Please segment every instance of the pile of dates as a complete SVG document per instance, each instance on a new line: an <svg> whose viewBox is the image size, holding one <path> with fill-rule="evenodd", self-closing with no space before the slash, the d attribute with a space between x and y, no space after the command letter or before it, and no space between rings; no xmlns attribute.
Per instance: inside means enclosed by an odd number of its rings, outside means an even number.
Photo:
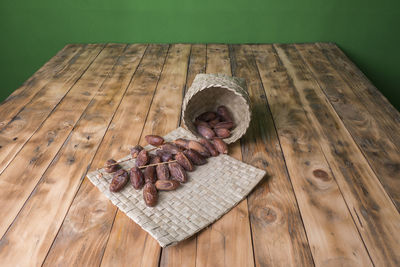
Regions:
<svg viewBox="0 0 400 267"><path fill-rule="evenodd" d="M155 154L151 154L140 145L131 148L131 157L136 159L136 165L128 171L124 170L119 163L112 159L108 160L105 165L105 171L109 173L115 173L109 188L111 192L117 192L124 188L129 181L137 191L143 188L143 196L146 206L153 207L157 204L158 198L158 191L173 191L188 180L187 172L194 171L196 165L202 165L207 163L207 158L221 154L228 154L228 149L227 145L221 138L213 137L211 141L203 137L198 141L179 138L171 142L166 142L161 136L155 135L148 135L144 138L150 145L155 146Z"/></svg>
<svg viewBox="0 0 400 267"><path fill-rule="evenodd" d="M219 106L216 111L217 112L212 111L208 111L201 114L195 119L194 124L196 127L198 133L202 136L208 139L219 138L227 138L231 136L231 131L235 126L231 114L228 109L224 106Z"/></svg>

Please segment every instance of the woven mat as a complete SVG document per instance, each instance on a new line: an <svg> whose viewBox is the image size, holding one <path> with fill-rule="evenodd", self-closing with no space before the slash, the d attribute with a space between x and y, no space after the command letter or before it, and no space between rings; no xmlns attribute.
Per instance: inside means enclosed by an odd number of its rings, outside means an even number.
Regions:
<svg viewBox="0 0 400 267"><path fill-rule="evenodd" d="M241 201L265 175L265 171L261 170L237 160L227 155L221 155L207 159L208 163L198 167L192 172L188 172L188 182L184 184L175 191L160 191L158 204L152 208L146 206L143 200L142 190L135 190L129 183L124 189L117 193L109 192L109 185L113 176L101 170L92 172L87 175L91 182L113 202L117 207L138 224L154 238L158 241L161 247L172 245L190 237L218 219ZM165 136L166 141L171 141L179 137L194 139L193 135L188 131L182 128L178 128ZM135 160L120 163L123 168L127 170L134 166ZM146 149L152 148L149 145ZM130 158L128 156L122 159Z"/></svg>

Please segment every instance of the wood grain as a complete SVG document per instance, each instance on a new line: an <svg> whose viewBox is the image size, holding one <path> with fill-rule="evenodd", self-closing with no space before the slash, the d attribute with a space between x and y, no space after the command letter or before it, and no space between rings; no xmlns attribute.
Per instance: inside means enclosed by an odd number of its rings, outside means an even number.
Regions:
<svg viewBox="0 0 400 267"><path fill-rule="evenodd" d="M103 84L100 91L93 100L45 173L20 212L0 242L0 259L12 265L41 265L64 219L70 205L90 165L94 155L124 94L132 76L132 70L124 65L125 60L129 61L131 57L122 57L119 63L117 62L118 56L114 56L114 60L105 60L104 65L113 65L117 63ZM127 45L109 45L122 52ZM96 79L102 72L94 73L90 80ZM25 242L19 242L22 236ZM28 255L21 259L22 254ZM132 64L134 69L138 64Z"/></svg>
<svg viewBox="0 0 400 267"><path fill-rule="evenodd" d="M318 266L372 266L372 264L345 202L318 142L318 138L301 104L300 100L291 80L272 45L256 45L252 47L271 111L277 131L289 174L296 196L315 263Z"/></svg>
<svg viewBox="0 0 400 267"><path fill-rule="evenodd" d="M364 104L367 109L374 112L373 116L378 119L380 125L390 137L393 142L400 151L400 112L393 107L390 103L357 67L354 63L350 61L347 57L335 44L329 43L320 43L317 44L325 55L330 61L340 75L351 88L356 96L357 96L360 103Z"/></svg>
<svg viewBox="0 0 400 267"><path fill-rule="evenodd" d="M268 174L249 196L248 201L255 259L256 266L300 266L298 265L309 266L314 264L292 187L289 179L284 160L265 95L254 58L250 47L241 45L231 45L230 49L231 60L233 64L233 75L245 78L247 82L248 90L253 107L250 126L242 140L242 154L244 162L265 170Z"/></svg>
<svg viewBox="0 0 400 267"><path fill-rule="evenodd" d="M0 104L0 128L1 128L8 124L19 111L35 96L37 92L45 86L51 81L57 79L61 74L66 69L79 57L86 48L87 45L81 44L71 44L67 45L46 63L31 77ZM87 64L91 63L89 60Z"/></svg>
<svg viewBox="0 0 400 267"><path fill-rule="evenodd" d="M375 109L368 110L347 84L343 80L318 47L313 44L302 44L296 46L303 59L310 68L321 88L327 96L335 110L338 114L355 141L391 198L395 204L398 210L400 210L400 152L391 140L385 127Z"/></svg>
<svg viewBox="0 0 400 267"><path fill-rule="evenodd" d="M82 81L77 83L68 95L50 116L46 122L24 147L11 164L0 176L0 202L2 206L0 210L0 215L3 218L0 223L0 235L2 236L10 225L32 191L65 141L83 112L95 95L95 92L99 90L103 81L99 79L91 94L82 95L87 89L87 82ZM111 46L104 49L102 53L95 61L94 65L99 67L89 69L85 76L90 76L102 74L107 75L115 63L118 55L121 54L125 46L121 45L116 47ZM110 61L111 57L115 60Z"/></svg>
<svg viewBox="0 0 400 267"><path fill-rule="evenodd" d="M111 229L113 224L117 209L89 180L85 178L73 202L54 242L44 262L44 266L65 266L90 265L99 266L101 262ZM90 170L101 167L107 159L112 158L118 159L124 157L128 153L130 145L138 143L153 96L167 53L168 45L149 45L136 71L121 103L115 114L91 165ZM139 242L145 237L144 233L134 237ZM126 238L132 235L125 233L120 238Z"/></svg>
<svg viewBox="0 0 400 267"><path fill-rule="evenodd" d="M0 131L0 174L7 166L28 140L32 136L60 102L67 102L65 105L73 104L82 98L82 102L88 103L93 97L93 92L87 92L87 88L83 88L72 90L79 93L71 94L74 96L68 97L73 102L63 101L66 94L73 88L77 88L75 83L79 80L83 73L87 70L89 65L102 49L103 45L88 46L73 63L69 65L59 74L57 78L46 84L36 95L34 99L27 105L5 126ZM113 60L119 51L114 51L111 55L108 47L107 53L102 53L100 58L91 65L92 74L94 70L100 71L99 66L96 62L102 62L103 55L108 55L108 60ZM81 115L77 111L75 117ZM79 98L73 97L79 94Z"/></svg>
<svg viewBox="0 0 400 267"><path fill-rule="evenodd" d="M190 50L191 45L183 44L173 44L170 48L153 100L143 131L140 144L146 144L143 137L148 134L154 134L163 135L173 130L177 127L179 122L183 91L185 86ZM137 262L139 266L158 266L161 249L157 242L123 213L118 210L101 265L104 266L124 266ZM145 243L141 246L137 245L136 236L141 236L145 234ZM121 233L130 233L130 235L121 239ZM137 253L132 251L138 249ZM121 248L116 251L116 247ZM125 253L129 251L132 253Z"/></svg>
<svg viewBox="0 0 400 267"><path fill-rule="evenodd" d="M293 80L293 84L297 91L302 104L318 134L321 147L347 204L374 264L381 266L399 266L400 258L396 250L400 245L400 216L390 198L386 193L384 189L356 144L320 88L294 46L290 45L274 45L288 73Z"/></svg>

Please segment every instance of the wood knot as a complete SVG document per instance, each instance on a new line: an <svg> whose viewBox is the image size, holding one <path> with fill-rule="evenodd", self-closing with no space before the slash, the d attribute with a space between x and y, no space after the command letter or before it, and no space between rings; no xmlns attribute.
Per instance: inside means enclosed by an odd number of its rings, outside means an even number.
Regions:
<svg viewBox="0 0 400 267"><path fill-rule="evenodd" d="M265 223L270 224L276 221L277 217L277 213L272 209L268 207L266 207L262 209L261 214L260 214L262 219L263 219Z"/></svg>
<svg viewBox="0 0 400 267"><path fill-rule="evenodd" d="M313 171L313 175L318 178L322 179L323 181L327 181L329 180L329 176L328 173L323 170L319 169L317 169Z"/></svg>

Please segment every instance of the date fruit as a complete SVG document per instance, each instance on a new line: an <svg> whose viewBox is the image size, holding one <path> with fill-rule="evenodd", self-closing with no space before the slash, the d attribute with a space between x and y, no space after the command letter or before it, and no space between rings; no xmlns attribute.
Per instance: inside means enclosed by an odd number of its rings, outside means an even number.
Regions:
<svg viewBox="0 0 400 267"><path fill-rule="evenodd" d="M117 171L122 167L119 165L115 163L117 163L114 159L110 159L106 161L105 166L104 168L107 173L112 173Z"/></svg>
<svg viewBox="0 0 400 267"><path fill-rule="evenodd" d="M189 149L182 152L194 163L192 164L199 165L203 165L207 163L207 160L200 154L196 151L191 149Z"/></svg>
<svg viewBox="0 0 400 267"><path fill-rule="evenodd" d="M227 108L228 107L226 107L222 105L217 108L217 113L220 117L222 121L228 122L232 122L233 121L232 118L231 114Z"/></svg>
<svg viewBox="0 0 400 267"><path fill-rule="evenodd" d="M174 190L180 186L180 183L178 181L174 180L157 180L155 184L156 188L161 191L170 191Z"/></svg>
<svg viewBox="0 0 400 267"><path fill-rule="evenodd" d="M175 155L175 159L176 159L178 164L182 166L186 171L193 171L194 169L193 163L190 160L183 152L180 152Z"/></svg>
<svg viewBox="0 0 400 267"><path fill-rule="evenodd" d="M197 127L197 132L204 137L208 139L210 139L214 137L215 137L215 133L211 128L207 126L200 125L198 126Z"/></svg>
<svg viewBox="0 0 400 267"><path fill-rule="evenodd" d="M156 188L154 184L152 183L146 183L143 189L143 197L146 205L150 207L154 207L157 203L158 199L158 193Z"/></svg>
<svg viewBox="0 0 400 267"><path fill-rule="evenodd" d="M173 141L173 143L177 145L179 147L181 147L185 149L188 149L188 146L189 140L183 138L179 138Z"/></svg>
<svg viewBox="0 0 400 267"><path fill-rule="evenodd" d="M197 119L194 121L194 125L197 126L201 125L209 127L209 124L207 122Z"/></svg>
<svg viewBox="0 0 400 267"><path fill-rule="evenodd" d="M145 183L155 183L157 179L156 172L156 166L147 166L144 171L144 175Z"/></svg>
<svg viewBox="0 0 400 267"><path fill-rule="evenodd" d="M130 171L130 180L133 187L138 190L139 189L143 187L144 183L144 176L141 170L137 167L132 167Z"/></svg>
<svg viewBox="0 0 400 267"><path fill-rule="evenodd" d="M160 157L162 162L166 162L173 159L173 155L171 153L161 150L157 150L156 153L156 155Z"/></svg>
<svg viewBox="0 0 400 267"><path fill-rule="evenodd" d="M207 122L212 120L216 118L217 116L218 115L214 112L212 111L209 111L205 112L199 115L197 118L199 120Z"/></svg>
<svg viewBox="0 0 400 267"><path fill-rule="evenodd" d="M170 143L163 143L165 144L161 145L161 150L162 150L169 153L174 155L178 153L178 152L182 152L182 149L175 145L176 144Z"/></svg>
<svg viewBox="0 0 400 267"><path fill-rule="evenodd" d="M175 162L171 162L167 164L172 178L177 181L183 183L187 182L187 176L186 172L182 166Z"/></svg>
<svg viewBox="0 0 400 267"><path fill-rule="evenodd" d="M149 161L149 155L147 151L143 149L144 150L140 151L137 157L136 162L136 166L139 167L146 165Z"/></svg>
<svg viewBox="0 0 400 267"><path fill-rule="evenodd" d="M207 149L213 157L218 156L219 154L219 153L216 149L214 145L208 140L204 138L203 138L199 140L199 144L200 142L206 149L207 147Z"/></svg>
<svg viewBox="0 0 400 267"><path fill-rule="evenodd" d="M147 135L146 134L145 139L150 145L157 146L159 146L163 144L164 143L164 139L160 136L156 135Z"/></svg>
<svg viewBox="0 0 400 267"><path fill-rule="evenodd" d="M224 128L229 130L231 129L235 126L233 122L221 122L217 123L214 127L214 131L215 129Z"/></svg>
<svg viewBox="0 0 400 267"><path fill-rule="evenodd" d="M190 140L188 145L189 147L189 149L193 149L194 150L200 154L204 157L210 157L211 155L210 153L203 145L196 141L192 140Z"/></svg>
<svg viewBox="0 0 400 267"><path fill-rule="evenodd" d="M121 190L127 183L129 179L129 175L128 174L125 170L121 169L120 170L116 172L110 184L109 189L112 192L117 192Z"/></svg>
<svg viewBox="0 0 400 267"><path fill-rule="evenodd" d="M217 117L216 118L208 122L209 127L214 128L216 124L217 125L219 122L220 124L220 119L221 118Z"/></svg>
<svg viewBox="0 0 400 267"><path fill-rule="evenodd" d="M226 143L220 138L213 138L214 144L215 147L220 154L227 154L228 152L228 148Z"/></svg>
<svg viewBox="0 0 400 267"><path fill-rule="evenodd" d="M218 128L214 129L215 132L218 137L222 138L226 138L230 136L231 135L229 130L225 128Z"/></svg>
<svg viewBox="0 0 400 267"><path fill-rule="evenodd" d="M133 158L137 158L138 154L143 150L143 147L139 145L135 145L137 146L131 148L130 151L132 159Z"/></svg>

